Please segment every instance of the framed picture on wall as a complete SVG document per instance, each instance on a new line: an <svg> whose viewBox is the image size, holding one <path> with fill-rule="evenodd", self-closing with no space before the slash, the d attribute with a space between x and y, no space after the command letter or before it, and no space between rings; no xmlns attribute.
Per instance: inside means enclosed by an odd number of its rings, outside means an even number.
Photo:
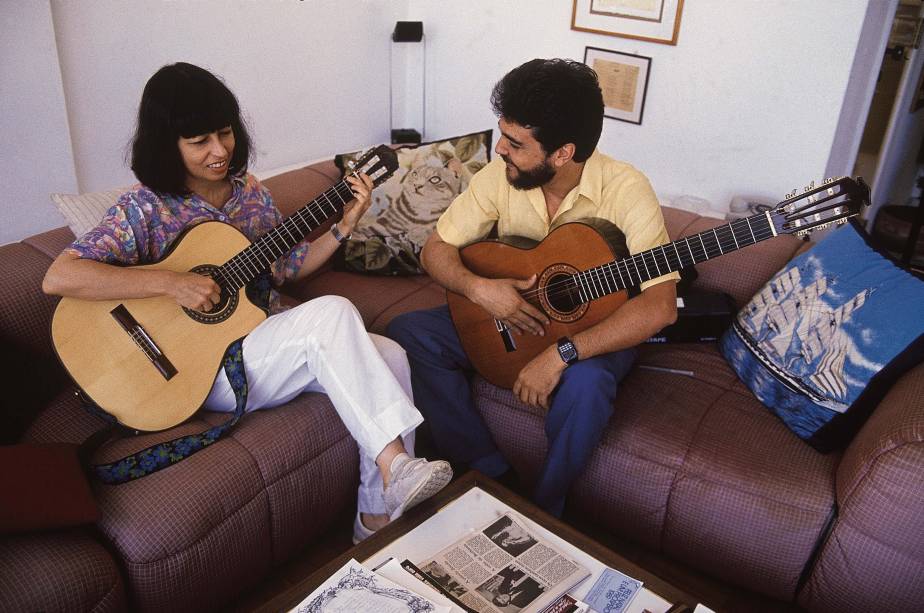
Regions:
<svg viewBox="0 0 924 613"><path fill-rule="evenodd" d="M597 73L604 100L604 115L607 117L640 125L642 121L652 58L592 47L586 47L583 61Z"/></svg>
<svg viewBox="0 0 924 613"><path fill-rule="evenodd" d="M616 36L672 45L676 45L680 24L683 0L573 0L573 8L571 28L573 30Z"/></svg>

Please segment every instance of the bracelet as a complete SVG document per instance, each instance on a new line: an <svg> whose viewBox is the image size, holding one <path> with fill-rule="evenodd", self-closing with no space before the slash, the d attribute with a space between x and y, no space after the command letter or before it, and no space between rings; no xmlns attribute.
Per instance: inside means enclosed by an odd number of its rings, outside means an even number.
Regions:
<svg viewBox="0 0 924 613"><path fill-rule="evenodd" d="M333 223L330 229L331 233L340 244L346 240L349 240L352 236L352 232L345 236L341 233L338 227L337 223Z"/></svg>

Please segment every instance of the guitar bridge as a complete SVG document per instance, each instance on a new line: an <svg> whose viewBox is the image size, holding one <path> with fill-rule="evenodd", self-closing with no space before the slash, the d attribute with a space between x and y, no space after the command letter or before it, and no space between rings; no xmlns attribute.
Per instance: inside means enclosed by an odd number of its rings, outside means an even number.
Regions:
<svg viewBox="0 0 924 613"><path fill-rule="evenodd" d="M502 338L505 348L508 353L511 352L516 351L516 344L509 327L503 322L501 320L495 319L495 326Z"/></svg>
<svg viewBox="0 0 924 613"><path fill-rule="evenodd" d="M177 373L176 369L150 337L144 329L130 313L123 303L109 312L113 317L141 350L158 371L166 380L170 380Z"/></svg>

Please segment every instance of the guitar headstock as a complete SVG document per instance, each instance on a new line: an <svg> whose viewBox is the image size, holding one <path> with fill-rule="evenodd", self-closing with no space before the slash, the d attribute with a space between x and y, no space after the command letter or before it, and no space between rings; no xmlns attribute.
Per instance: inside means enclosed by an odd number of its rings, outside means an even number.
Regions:
<svg viewBox="0 0 924 613"><path fill-rule="evenodd" d="M795 190L768 213L771 222L778 233L792 234L803 237L815 230L834 224L843 224L851 217L858 215L864 206L870 205L870 188L860 176L853 179L846 177L827 179L818 188L813 183L804 188L801 194L796 195Z"/></svg>
<svg viewBox="0 0 924 613"><path fill-rule="evenodd" d="M399 166L397 156L394 150L383 144L364 151L356 162L350 163L350 172L361 172L366 174L372 179L374 186L377 186L389 178Z"/></svg>

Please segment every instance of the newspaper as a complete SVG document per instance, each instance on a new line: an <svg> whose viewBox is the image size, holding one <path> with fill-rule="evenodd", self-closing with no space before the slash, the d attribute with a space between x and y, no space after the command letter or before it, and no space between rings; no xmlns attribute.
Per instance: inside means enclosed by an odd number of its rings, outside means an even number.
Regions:
<svg viewBox="0 0 924 613"><path fill-rule="evenodd" d="M480 613L530 613L540 611L590 575L590 571L557 550L555 546L527 530L525 523L509 512L491 523L455 542L418 566L431 584L439 585L444 593L466 609Z"/></svg>

